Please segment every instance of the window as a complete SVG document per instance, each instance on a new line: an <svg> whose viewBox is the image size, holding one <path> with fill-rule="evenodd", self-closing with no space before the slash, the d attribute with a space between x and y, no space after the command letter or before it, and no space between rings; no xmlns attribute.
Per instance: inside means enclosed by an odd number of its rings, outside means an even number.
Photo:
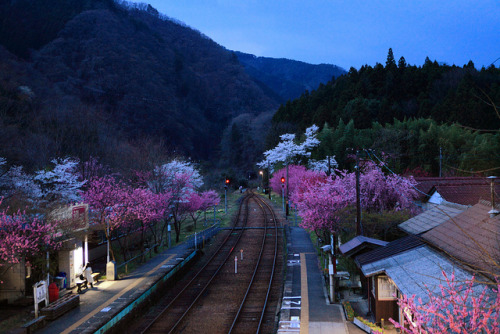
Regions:
<svg viewBox="0 0 500 334"><path fill-rule="evenodd" d="M388 276L379 276L378 279L378 300L397 300L397 289L395 285L392 281Z"/></svg>

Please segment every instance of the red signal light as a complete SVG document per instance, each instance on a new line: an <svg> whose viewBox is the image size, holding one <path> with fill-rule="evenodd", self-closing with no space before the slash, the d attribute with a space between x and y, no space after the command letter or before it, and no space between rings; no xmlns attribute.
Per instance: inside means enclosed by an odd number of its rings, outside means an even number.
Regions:
<svg viewBox="0 0 500 334"><path fill-rule="evenodd" d="M285 177L282 177L281 179L281 183L284 184L285 182Z"/></svg>
<svg viewBox="0 0 500 334"><path fill-rule="evenodd" d="M226 179L225 182L226 185L230 183L230 180L228 179Z"/></svg>

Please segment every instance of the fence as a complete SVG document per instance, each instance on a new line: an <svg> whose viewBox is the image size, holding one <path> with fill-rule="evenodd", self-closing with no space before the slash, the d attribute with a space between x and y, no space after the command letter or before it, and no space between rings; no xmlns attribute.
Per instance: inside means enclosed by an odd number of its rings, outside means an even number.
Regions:
<svg viewBox="0 0 500 334"><path fill-rule="evenodd" d="M220 220L216 219L214 224L210 227L198 233L195 233L191 235L186 237L185 242L189 247L197 249L203 247L205 241L211 238L219 232L220 228ZM153 258L154 250L161 245L155 244L150 247L146 249L143 253L137 255L127 261L116 266L117 271L123 268L125 273L128 273L128 268L130 263L135 262L140 262L144 261L149 254L149 258ZM209 219L206 220L209 221Z"/></svg>

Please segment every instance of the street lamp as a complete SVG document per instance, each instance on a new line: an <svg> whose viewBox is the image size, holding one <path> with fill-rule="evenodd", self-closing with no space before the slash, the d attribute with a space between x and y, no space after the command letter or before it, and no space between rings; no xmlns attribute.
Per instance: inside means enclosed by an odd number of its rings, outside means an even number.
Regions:
<svg viewBox="0 0 500 334"><path fill-rule="evenodd" d="M264 174L262 170L260 170L259 173L261 176L261 188L263 188L263 174Z"/></svg>

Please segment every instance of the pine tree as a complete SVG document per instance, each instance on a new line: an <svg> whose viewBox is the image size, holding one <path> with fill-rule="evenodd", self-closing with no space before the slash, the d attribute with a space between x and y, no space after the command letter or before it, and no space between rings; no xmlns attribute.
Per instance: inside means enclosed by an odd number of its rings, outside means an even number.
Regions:
<svg viewBox="0 0 500 334"><path fill-rule="evenodd" d="M393 53L392 48L389 48L386 63L386 68L388 69L392 69L396 67L396 65Z"/></svg>

